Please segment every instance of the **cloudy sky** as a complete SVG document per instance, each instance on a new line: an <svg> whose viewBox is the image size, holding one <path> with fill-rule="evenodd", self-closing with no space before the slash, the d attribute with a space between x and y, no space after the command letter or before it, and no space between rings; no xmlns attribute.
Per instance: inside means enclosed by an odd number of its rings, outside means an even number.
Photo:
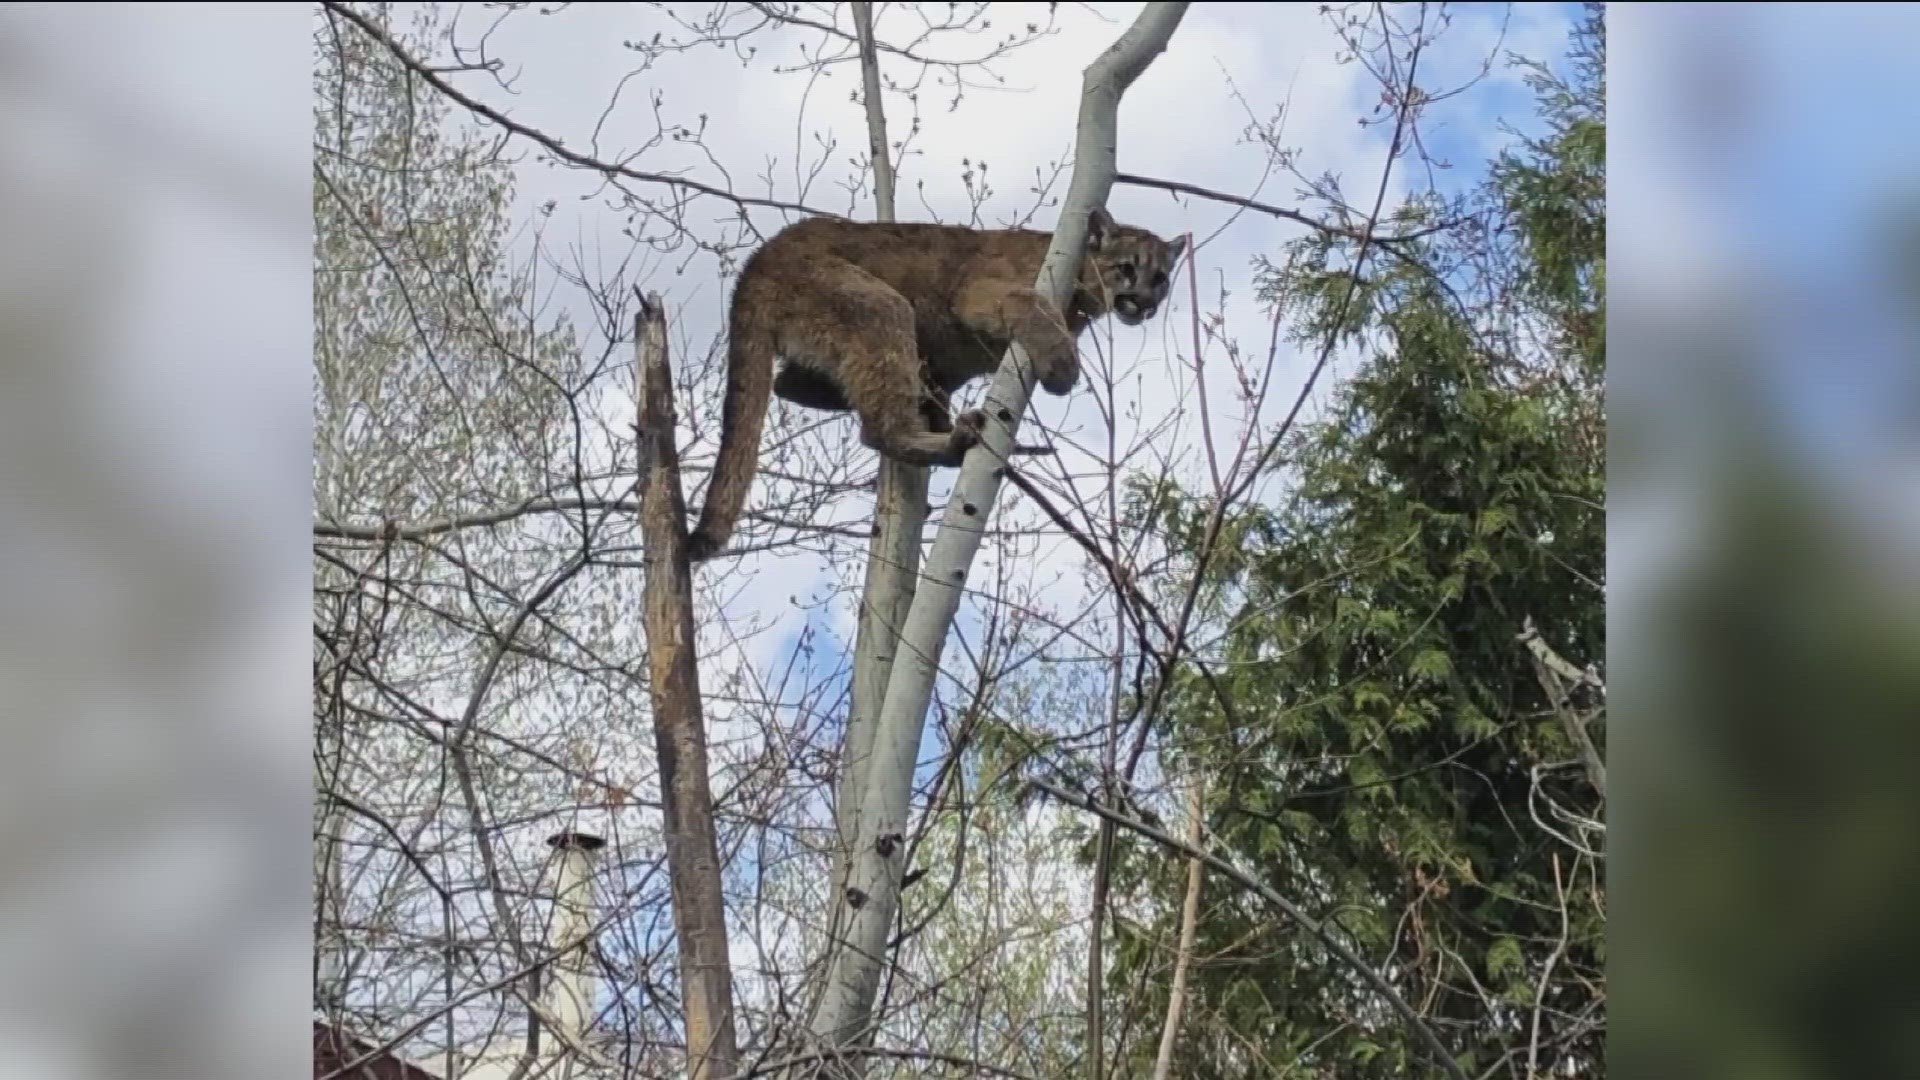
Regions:
<svg viewBox="0 0 1920 1080"><path fill-rule="evenodd" d="M817 29L759 29L744 48L704 46L647 59L623 43L686 40L709 6L583 4L546 16L529 7L503 19L480 5L459 5L453 34L467 56L500 61L507 86L482 71L449 75L464 92L597 159L863 218L873 216L871 195L846 192L867 143L854 63L806 69L826 39ZM1358 122L1382 115L1379 83L1359 64L1334 61L1342 46L1317 4L1193 5L1168 48L1126 94L1119 114L1119 170L1300 207L1299 180L1274 167L1251 128L1277 121L1280 144L1297 149L1300 173L1338 176L1348 201L1366 213L1378 192L1392 124ZM1128 26L1142 4L1061 5L1052 32L967 75L994 88L967 90L955 107L945 73L928 72L917 99L918 126L897 185L900 219L969 222L972 209L961 175L970 167L993 187L977 223L999 227L1031 213L1033 227L1051 228L1057 209L1035 210L1035 178L1070 160L1082 70ZM1452 191L1478 182L1486 161L1512 137L1501 124L1533 129L1534 97L1506 61L1509 52L1559 62L1576 8L1572 5L1449 5L1453 23L1421 57L1418 83L1433 94L1473 81L1489 58L1493 68L1464 92L1429 108L1420 127L1424 148L1450 171L1405 158L1390 173L1384 207L1432 185ZM793 668L801 633L817 635L801 677L843 677L854 634L852 591L860 582L860 560L784 552L755 554L702 571L733 627L702 624L702 683L710 692L743 669L767 680ZM609 268L631 260L638 284L664 294L678 341L699 346L715 338L730 284L712 256L640 249L624 231L635 223L593 175L545 164L521 143L514 216L539 223L548 255ZM1252 296L1253 260L1300 234L1300 226L1222 204L1118 184L1107 201L1116 218L1166 235L1193 234L1201 315L1223 315L1222 334L1255 359L1269 348L1270 318ZM1135 330L1109 322L1081 339L1090 370L1102 355L1127 376L1119 388L1118 445L1167 425L1156 447L1188 482L1203 482L1188 294L1183 274L1160 317ZM983 546L969 580L974 589L1034 589L1069 623L1090 599L1077 549L1051 536L1014 559ZM1094 465L1070 446L1106 443L1104 412L1085 383L1068 399L1036 394L1021 441L1041 441L1036 423L1063 453L1033 468L1052 476ZM918 51L942 58L976 57L1007 31L1048 22L1047 4L993 4L990 32L934 37ZM1213 440L1225 456L1250 420L1233 407L1232 376L1218 343L1205 347ZM1281 342L1261 422L1270 426L1288 411L1315 359ZM753 723L731 722L716 702L709 717L718 757L754 753ZM686 215L692 226L716 238L736 210L722 199L699 199ZM881 42L906 42L921 25L916 13L889 5L877 18ZM549 302L568 309L590 340L596 320L581 296L561 287ZM887 95L890 137L907 132L917 107L899 93ZM1022 496L1009 490L1000 500L999 521L1034 519ZM882 70L900 84L922 77L920 65L887 56ZM769 235L794 215L756 208L754 225ZM657 135L678 126L705 131L699 147ZM834 508L836 520L859 520L868 498ZM935 472L933 502L943 505L951 472ZM1070 176L1061 170L1048 198L1063 198ZM806 16L830 24L833 5L817 5ZM741 639L738 619L770 627ZM709 444L687 450L697 461L711 454ZM714 407L683 400L681 414ZM962 634L979 619L963 607ZM855 437L850 417L831 429ZM624 392L607 403L625 417Z"/></svg>
<svg viewBox="0 0 1920 1080"><path fill-rule="evenodd" d="M861 217L874 213L869 196L850 197L844 188L866 143L853 63L796 71L826 40L815 29L774 27L751 36L756 55L743 64L737 48L704 46L646 62L622 42L691 37L656 5L575 5L548 17L526 10L498 23L474 5L462 11L455 39L504 62L511 93L478 72L455 76L464 90L574 148L631 165ZM1119 169L1296 206L1298 181L1269 166L1267 150L1249 139L1250 124L1278 119L1282 143L1299 149L1302 173L1337 175L1351 203L1368 208L1380 181L1391 125L1360 125L1379 105L1379 86L1361 65L1335 63L1340 44L1316 4L1202 5L1192 7L1168 48L1129 91L1120 110ZM1070 159L1081 72L1137 15L1139 4L1060 5L1053 32L969 75L996 88L969 90L953 109L943 73L932 73L918 96L919 127L899 181L898 214L904 220L969 221L962 173L983 163L993 193L980 208L980 224L1003 225L1034 210L1034 176ZM1388 208L1413 189L1471 184L1503 141L1500 121L1530 126L1532 97L1504 59L1507 51L1557 61L1564 51L1572 5L1451 5L1453 24L1421 59L1420 84L1435 92L1468 82L1489 56L1497 60L1488 78L1429 111L1421 127L1429 150L1453 170L1397 165L1385 194ZM1256 357L1267 349L1269 322L1251 296L1251 260L1298 234L1299 226L1226 206L1121 184L1107 204L1120 219L1170 235L1194 233L1201 308L1225 315L1225 333ZM1193 371L1166 358L1190 353L1191 321L1185 283L1177 280L1174 301L1148 327L1097 331L1115 365L1128 371L1137 415L1121 418L1120 443L1194 404ZM556 201L544 235L603 266L633 257L628 215L612 207L592 176L529 161L519 166L519 213ZM712 258L641 253L642 283L663 293L686 341L711 341L728 287ZM733 603L765 610L830 580L813 556L754 556L755 587ZM1104 441L1102 413L1090 394L1038 396L1027 420L1078 441ZM1047 4L994 4L990 32L934 38L921 51L939 57L975 56L1004 31L1048 21ZM1271 422L1290 405L1312 361L1281 345L1274 386L1261 419ZM895 6L881 10L876 33L882 42L904 40L918 29L920 16ZM661 125L697 128L706 116L704 146L646 145ZM1228 400L1230 372L1214 357L1207 384L1216 409ZM1188 422L1168 449L1194 467L1199 429ZM890 135L899 139L914 107L898 94L888 96ZM701 200L689 218L723 222L732 208L721 200ZM792 632L761 637L758 660L770 662L792 641ZM910 82L922 69L897 56L885 58L887 77ZM1215 443L1235 439L1245 417L1215 418ZM1061 545L1043 549L1037 572L1074 557ZM755 224L770 233L791 215L756 209ZM698 22L706 5L670 5L684 22ZM807 8L808 17L831 22L831 4ZM839 604L836 632L851 634L847 607ZM1033 226L1051 227L1056 209L1035 213ZM1063 196L1069 176L1061 172L1050 196ZM943 497L945 476L935 474L935 502ZM984 550L975 580L991 570Z"/></svg>

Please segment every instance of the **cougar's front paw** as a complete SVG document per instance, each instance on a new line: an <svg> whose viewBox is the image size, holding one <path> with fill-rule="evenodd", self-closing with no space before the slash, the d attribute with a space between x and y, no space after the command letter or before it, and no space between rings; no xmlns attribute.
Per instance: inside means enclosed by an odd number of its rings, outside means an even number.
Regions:
<svg viewBox="0 0 1920 1080"><path fill-rule="evenodd" d="M1051 394L1058 396L1068 394L1076 384L1080 373L1077 355L1070 349L1052 355L1038 364L1038 379L1040 386Z"/></svg>

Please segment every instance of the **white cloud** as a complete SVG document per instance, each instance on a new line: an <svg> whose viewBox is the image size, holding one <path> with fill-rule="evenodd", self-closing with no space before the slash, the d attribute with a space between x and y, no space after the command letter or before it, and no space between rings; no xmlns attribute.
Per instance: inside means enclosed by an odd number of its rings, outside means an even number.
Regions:
<svg viewBox="0 0 1920 1080"><path fill-rule="evenodd" d="M516 92L512 97L475 73L456 76L472 93L572 146L630 165L769 195L758 176L775 160L775 197L795 198L798 168L820 157L823 138L835 147L805 193L810 204L845 213L849 199L839 187L866 146L863 115L849 97L858 77L854 64L839 64L818 77L774 71L820 41L817 31L775 28L755 37L759 55L743 68L730 46L668 56L646 71L620 41L675 33L660 10L619 5L574 5L551 17L524 10L499 24L488 39L489 54L504 59ZM1265 150L1242 139L1251 114L1264 121L1284 104L1283 141L1302 150L1301 170L1340 176L1350 202L1369 209L1386 156L1387 128L1356 124L1379 94L1363 65L1334 63L1339 43L1315 5L1196 5L1163 53L1123 100L1118 151L1121 170L1295 205L1297 182L1266 171ZM1033 173L1069 155L1083 67L1120 33L1140 4L1093 5L1105 23L1077 8L1061 8L1060 33L996 62L1012 91L972 91L950 112L945 89L929 86L919 96L921 127L900 183L899 216L924 221L932 210L949 219L966 215L961 162L984 162L995 193L982 210L984 224L996 225L1031 208ZM1301 226L1219 204L1123 185L1109 199L1116 216L1170 235L1189 230L1203 243L1196 255L1202 311L1219 310L1246 355L1264 357L1271 327L1253 298L1249 269L1256 254L1274 254ZM1144 329L1101 326L1084 350L1110 349L1120 366L1138 368L1121 392L1138 414L1121 422L1120 443L1192 409L1192 316L1184 279L1167 310ZM827 582L820 559L749 555L749 587L737 590L727 610L780 619L774 631L703 657L709 686L742 663L762 672L776 668L805 615L788 604ZM586 253L617 261L630 249L626 216L596 197L597 177L530 162L519 167L519 205L523 213L551 198L561 203L557 236L579 236ZM706 342L717 328L727 286L704 255L676 274L680 256L666 256L652 280L693 342ZM1471 13L1434 56L1435 89L1488 54L1501 30L1497 17ZM1039 395L1031 416L1079 441L1104 442L1102 414L1085 389L1066 400ZM1558 7L1519 5L1507 29L1506 48L1557 57L1565 13ZM1286 412L1313 363L1282 343L1276 358L1276 382L1261 418L1270 423ZM1038 583L1066 575L1080 558L1064 541L1050 544L1019 576ZM1436 106L1428 122L1492 129L1472 93ZM1231 414L1232 377L1216 344L1208 346L1208 397L1215 410ZM1189 478L1203 477L1198 424L1186 421L1168 446ZM695 127L707 115L705 151L672 140L635 154L664 124ZM998 4L992 9L997 29L1045 19L1046 4ZM879 36L895 41L916 16L896 7L883 14ZM1426 179L1396 163L1385 206ZM853 605L843 602L824 627L851 642ZM1215 445L1225 454L1238 434L1237 418L1216 416ZM733 209L720 200L703 200L691 219L724 221ZM891 132L898 139L908 126L905 103L889 97ZM462 18L461 39L471 45L486 24L471 10ZM1070 576L1048 596L1069 609L1078 590ZM883 66L896 79L910 78L912 65L892 57ZM973 39L929 48L953 56L979 46ZM989 548L972 580L988 582L995 563ZM943 502L951 474L936 473L934 499ZM1091 462L1069 452L1062 465L1084 471ZM755 212L763 228L779 224L779 214ZM1050 228L1056 211L1047 208L1033 222ZM1068 177L1063 172L1051 195L1064 196ZM681 17L692 20L702 8L680 5ZM839 574L858 585L857 563ZM865 198L851 212L872 213Z"/></svg>

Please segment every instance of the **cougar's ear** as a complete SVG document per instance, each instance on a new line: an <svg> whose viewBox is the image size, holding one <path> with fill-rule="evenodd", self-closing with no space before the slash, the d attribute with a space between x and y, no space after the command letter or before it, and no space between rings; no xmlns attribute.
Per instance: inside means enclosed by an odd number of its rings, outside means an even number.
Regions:
<svg viewBox="0 0 1920 1080"><path fill-rule="evenodd" d="M1187 246L1187 238L1184 234L1172 240L1167 249L1167 256L1171 269L1171 264L1177 263L1184 253Z"/></svg>
<svg viewBox="0 0 1920 1080"><path fill-rule="evenodd" d="M1086 237L1086 250L1091 253L1100 250L1111 237L1115 229L1114 220L1104 207L1096 207L1088 214L1088 227Z"/></svg>

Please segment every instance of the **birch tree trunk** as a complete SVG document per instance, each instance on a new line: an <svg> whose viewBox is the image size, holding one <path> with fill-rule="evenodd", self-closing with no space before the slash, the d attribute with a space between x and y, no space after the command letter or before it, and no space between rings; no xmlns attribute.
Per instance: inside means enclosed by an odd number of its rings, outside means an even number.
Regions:
<svg viewBox="0 0 1920 1080"><path fill-rule="evenodd" d="M981 444L969 453L915 592L887 682L861 796L853 812L855 842L845 883L835 898L835 924L848 930L830 965L821 1007L814 1019L813 1032L834 1047L856 1047L871 1038L873 1007L898 903L913 773L939 661L991 508L1035 380L1031 360L1017 344L1009 350L988 391L985 407L989 419ZM1087 215L1104 204L1116 174L1117 106L1126 89L1164 49L1189 4L1149 3L1132 26L1084 71L1073 180L1036 287L1065 310L1084 254Z"/></svg>
<svg viewBox="0 0 1920 1080"><path fill-rule="evenodd" d="M684 499L680 481L663 308L657 296L644 297L635 327L645 562L644 604L649 670L672 907L677 937L689 1080L724 1080L738 1072L738 1057L731 994L731 973L694 638Z"/></svg>
<svg viewBox="0 0 1920 1080"><path fill-rule="evenodd" d="M841 778L836 817L841 842L834 861L831 895L842 896L851 862L859 802L864 793L876 726L900 633L914 595L928 501L929 471L881 457L875 504L875 532L870 545L858 625L850 706L842 751ZM882 222L895 221L894 182L880 83L870 3L862 0L851 7L859 43L864 103L875 188L875 215ZM838 925L829 934L829 948L837 951L842 940Z"/></svg>

